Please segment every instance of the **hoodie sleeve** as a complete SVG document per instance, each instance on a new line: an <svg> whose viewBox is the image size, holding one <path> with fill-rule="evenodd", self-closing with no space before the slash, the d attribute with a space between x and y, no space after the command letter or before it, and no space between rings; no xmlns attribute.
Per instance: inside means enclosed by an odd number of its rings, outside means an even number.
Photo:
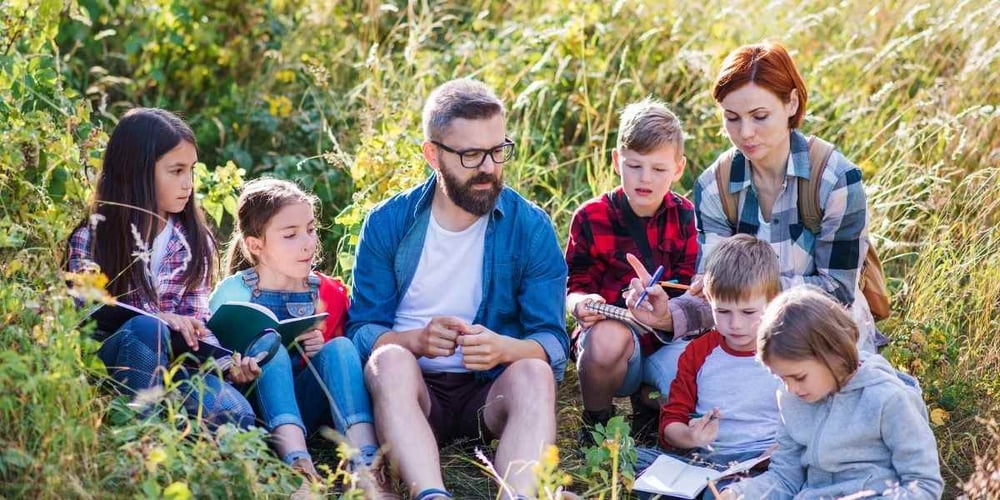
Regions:
<svg viewBox="0 0 1000 500"><path fill-rule="evenodd" d="M891 462L900 479L900 491L892 498L913 499L940 499L943 493L943 480L941 474L935 438L929 426L926 407L920 395L911 392L902 397L891 398L886 401L881 418L881 431L883 439L891 454Z"/></svg>
<svg viewBox="0 0 1000 500"><path fill-rule="evenodd" d="M787 431L787 423L783 414L782 421L778 431L776 441L778 447L772 455L768 471L759 476L735 483L729 488L741 499L757 499L766 498L772 500L792 499L803 487L806 477L806 471L802 465L802 456L805 451L805 446L794 440ZM788 396L778 391L779 408L787 401L782 401L782 396Z"/></svg>

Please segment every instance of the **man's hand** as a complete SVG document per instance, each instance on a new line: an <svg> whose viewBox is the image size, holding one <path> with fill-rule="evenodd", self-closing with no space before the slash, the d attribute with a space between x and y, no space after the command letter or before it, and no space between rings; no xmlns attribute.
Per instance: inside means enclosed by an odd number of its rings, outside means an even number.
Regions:
<svg viewBox="0 0 1000 500"><path fill-rule="evenodd" d="M261 370L256 361L252 356L243 357L238 353L233 353L233 363L228 372L228 380L235 384L245 384L253 381L260 375Z"/></svg>
<svg viewBox="0 0 1000 500"><path fill-rule="evenodd" d="M458 344L462 346L463 365L469 370L478 371L488 370L500 364L510 362L510 341L514 339L496 333L481 325L472 325L462 330L462 334L458 339Z"/></svg>
<svg viewBox="0 0 1000 500"><path fill-rule="evenodd" d="M581 328L586 329L591 327L597 322L606 319L606 316L602 314L587 308L586 305L590 303L606 303L605 299L600 294L573 294L570 299L571 305L571 312Z"/></svg>
<svg viewBox="0 0 1000 500"><path fill-rule="evenodd" d="M321 350L325 343L322 331L314 328L298 336L296 340L304 353L308 358L312 358Z"/></svg>
<svg viewBox="0 0 1000 500"><path fill-rule="evenodd" d="M450 356L455 353L456 340L463 330L471 328L466 322L457 317L445 316L434 317L418 334L415 343L411 349L416 355L430 358Z"/></svg>
<svg viewBox="0 0 1000 500"><path fill-rule="evenodd" d="M631 254L627 254L626 258L638 277L631 280L629 289L624 294L626 304L636 319L645 324L659 330L673 331L673 323L669 308L669 297L658 283L650 284L651 276L638 258ZM648 292L646 298L639 306L635 304L644 291Z"/></svg>
<svg viewBox="0 0 1000 500"><path fill-rule="evenodd" d="M202 322L196 318L183 316L172 313L163 312L155 315L165 322L171 330L178 331L182 336L186 344L194 351L198 351L198 340L207 334L208 330Z"/></svg>

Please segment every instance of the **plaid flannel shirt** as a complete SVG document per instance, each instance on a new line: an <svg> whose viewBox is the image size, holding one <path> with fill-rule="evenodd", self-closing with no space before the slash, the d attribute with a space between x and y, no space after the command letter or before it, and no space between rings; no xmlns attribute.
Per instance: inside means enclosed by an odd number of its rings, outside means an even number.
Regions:
<svg viewBox="0 0 1000 500"><path fill-rule="evenodd" d="M636 275L625 258L626 252L643 258L639 245L631 235L626 222L626 211L632 211L623 189L619 188L584 203L573 215L566 250L566 259L569 270L567 293L599 294L610 304L625 306L621 291ZM694 208L691 201L669 191L661 206L650 218L637 218L644 223L654 265L664 265L663 280L675 279L687 285L694 274L698 248ZM647 356L661 345L652 335L640 336L641 351Z"/></svg>
<svg viewBox="0 0 1000 500"><path fill-rule="evenodd" d="M164 312L193 317L206 322L210 315L209 304L210 283L207 279L193 289L185 290L182 274L190 253L184 242L184 229L180 222L171 219L173 229L167 243L160 271L155 277L154 288L158 293L158 302L154 304L144 301L135 289L116 299L143 310L156 313ZM77 272L85 268L87 263L92 261L92 236L90 227L83 225L71 234L69 242L68 271ZM143 265L141 260L134 265ZM101 228L97 225L98 234Z"/></svg>
<svg viewBox="0 0 1000 500"><path fill-rule="evenodd" d="M821 180L818 199L822 214L820 232L815 234L808 230L799 219L797 178L809 178L810 168L807 138L794 130L791 134L791 152L785 182L774 203L771 216L769 242L778 256L783 290L802 283L818 286L845 305L854 305L861 265L867 250L868 213L860 169L849 161L837 150L832 154ZM698 262L698 273L703 272L704 259L721 240L736 233L757 235L760 229L760 210L756 191L752 183L749 165L742 153L737 151L733 159L729 193L740 193L737 228L731 227L722 207L715 172L718 162L700 175L694 189L694 198L699 214L697 228L701 249Z"/></svg>

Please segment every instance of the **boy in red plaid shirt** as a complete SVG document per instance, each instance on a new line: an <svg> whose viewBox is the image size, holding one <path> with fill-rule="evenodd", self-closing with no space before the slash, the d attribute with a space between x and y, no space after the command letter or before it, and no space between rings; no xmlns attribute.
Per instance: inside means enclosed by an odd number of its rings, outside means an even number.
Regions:
<svg viewBox="0 0 1000 500"><path fill-rule="evenodd" d="M664 266L662 279L688 285L694 274L698 250L694 207L688 199L671 192L671 185L681 177L686 161L683 148L683 133L678 119L666 106L655 100L648 99L628 106L622 111L617 146L612 152L612 166L621 179L620 187L582 204L573 215L565 257L569 268L566 306L579 323L573 335L580 386L584 407L583 419L585 427L605 422L613 415L612 397L635 395L643 382L656 387L668 387L676 372L677 359L687 343L679 340L664 344L660 339L670 342L673 333L642 334L623 323L590 310L585 306L592 301L625 306L622 291L635 275L625 256L633 253L649 269ZM651 407L657 407L656 401L648 401Z"/></svg>

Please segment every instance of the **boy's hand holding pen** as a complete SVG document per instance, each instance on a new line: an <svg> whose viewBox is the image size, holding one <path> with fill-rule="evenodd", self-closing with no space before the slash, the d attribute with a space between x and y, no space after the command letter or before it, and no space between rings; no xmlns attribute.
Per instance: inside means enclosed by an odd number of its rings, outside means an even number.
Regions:
<svg viewBox="0 0 1000 500"><path fill-rule="evenodd" d="M660 285L659 279L663 272L662 268L657 270L652 276L638 258L631 254L627 254L626 258L638 277L632 280L629 287L624 296L627 306L637 320L658 330L673 331L673 323L668 304L669 298L666 292Z"/></svg>
<svg viewBox="0 0 1000 500"><path fill-rule="evenodd" d="M700 446L712 451L711 443L717 438L721 416L721 412L718 408L714 408L707 414L692 413L688 415L692 418L688 424L691 434L692 440Z"/></svg>

